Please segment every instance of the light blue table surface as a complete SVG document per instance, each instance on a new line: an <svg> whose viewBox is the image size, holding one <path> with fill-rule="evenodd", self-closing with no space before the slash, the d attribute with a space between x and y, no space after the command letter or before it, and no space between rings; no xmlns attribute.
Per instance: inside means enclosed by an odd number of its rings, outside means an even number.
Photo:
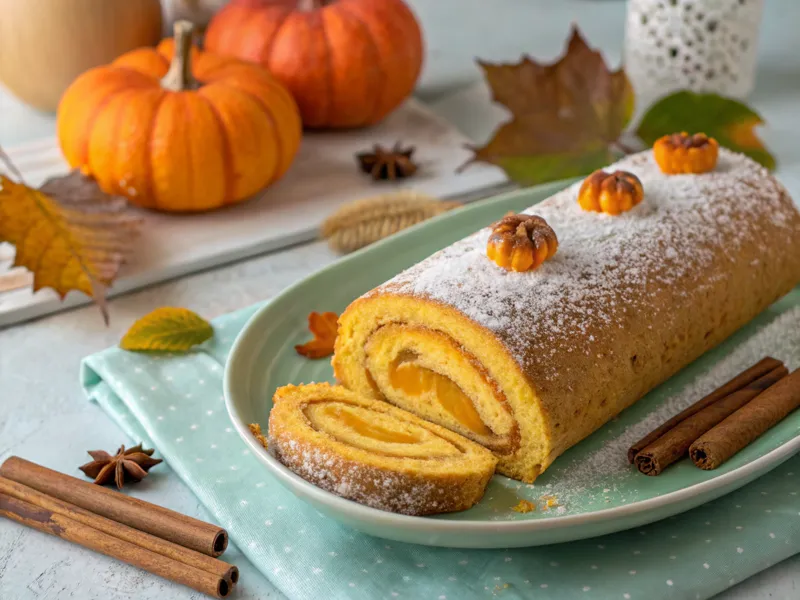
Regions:
<svg viewBox="0 0 800 600"><path fill-rule="evenodd" d="M77 382L80 358L115 343L135 318L161 305L187 306L210 318L273 296L288 285L336 259L320 242L218 268L115 299L111 303L112 325L106 329L94 308L86 307L0 331L0 460L14 453L67 472L85 461L85 449L111 449L127 441L100 408L85 401ZM524 52L539 57L555 57L560 51L571 22L576 21L592 43L603 49L612 64L619 61L623 34L625 5L621 0L410 0L424 26L428 47L428 60L417 94L475 138L484 138L496 122L487 115L486 98L479 93L459 98L448 93L480 78L473 58L511 61ZM184 599L199 598L198 594L96 554L5 521L0 521L0 599ZM800 0L768 0L761 34L757 88L751 100L769 123L762 135L781 162L778 174L796 196L800 189ZM743 582L720 596L728 600L800 598L800 555ZM10 145L54 134L52 116L36 113L19 104L0 88L0 145ZM204 519L204 510L179 480L164 465L131 491L134 495ZM235 550L225 557L239 565L243 579L236 598L281 598L280 594Z"/></svg>

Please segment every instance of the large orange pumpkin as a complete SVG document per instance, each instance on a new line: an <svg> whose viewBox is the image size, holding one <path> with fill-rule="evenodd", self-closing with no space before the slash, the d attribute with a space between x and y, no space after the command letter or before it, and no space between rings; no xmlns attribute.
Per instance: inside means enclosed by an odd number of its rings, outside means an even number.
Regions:
<svg viewBox="0 0 800 600"><path fill-rule="evenodd" d="M420 72L424 53L420 28L412 12L402 0L232 0L211 20L204 43L209 50L260 63L265 66L290 89L300 107L305 127L354 127L372 124L381 120L411 94Z"/></svg>
<svg viewBox="0 0 800 600"><path fill-rule="evenodd" d="M59 142L69 164L96 178L105 192L127 196L132 202L143 207L176 212L202 211L241 201L285 174L298 149L302 132L298 109L289 92L262 67L200 51L192 46L192 25L184 21L175 25L175 40L163 40L157 49L143 48L127 53L108 65L85 72L67 89L59 105L57 123Z"/></svg>

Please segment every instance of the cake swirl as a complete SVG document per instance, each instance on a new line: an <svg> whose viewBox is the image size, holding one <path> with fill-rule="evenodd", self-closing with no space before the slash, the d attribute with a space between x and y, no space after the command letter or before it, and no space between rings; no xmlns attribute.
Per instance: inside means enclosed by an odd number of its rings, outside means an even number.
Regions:
<svg viewBox="0 0 800 600"><path fill-rule="evenodd" d="M286 386L277 390L269 420L269 448L280 461L300 476L321 488L366 505L385 510L413 515L458 511L469 508L480 500L494 471L497 460L488 450L450 431L383 402L361 397L343 388L326 384L313 384L301 386Z"/></svg>

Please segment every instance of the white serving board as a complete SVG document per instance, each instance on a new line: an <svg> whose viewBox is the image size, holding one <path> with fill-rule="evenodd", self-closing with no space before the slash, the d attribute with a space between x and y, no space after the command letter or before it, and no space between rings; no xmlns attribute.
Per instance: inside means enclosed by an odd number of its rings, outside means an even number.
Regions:
<svg viewBox="0 0 800 600"><path fill-rule="evenodd" d="M253 200L218 211L196 215L170 215L139 210L145 221L132 261L126 266L110 291L110 295L120 294L185 274L314 239L323 220L339 206L351 200L373 196L399 189L414 189L439 197L470 199L486 196L509 185L503 171L491 166L476 164L460 173L455 170L472 156L465 146L470 141L445 120L435 115L416 100L410 100L380 124L369 129L305 134L298 157L285 177ZM416 147L414 157L421 167L413 178L396 182L374 182L358 169L354 155L370 148L373 144L392 145L398 140ZM72 291L62 303L49 288L33 294L27 286L0 293L0 327L89 302L84 295ZM66 173L68 168L53 137L5 149L29 185L39 185L47 178ZM21 270L8 272L13 256L13 247L0 245L0 289L15 286L9 282L26 276Z"/></svg>

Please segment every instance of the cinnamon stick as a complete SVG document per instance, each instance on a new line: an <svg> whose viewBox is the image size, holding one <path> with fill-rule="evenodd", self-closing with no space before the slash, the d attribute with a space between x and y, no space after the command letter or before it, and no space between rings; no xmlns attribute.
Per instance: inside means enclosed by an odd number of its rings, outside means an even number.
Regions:
<svg viewBox="0 0 800 600"><path fill-rule="evenodd" d="M759 395L743 407L735 412L694 442L690 448L690 456L695 465L702 469L710 470L718 467L800 406L800 368Z"/></svg>
<svg viewBox="0 0 800 600"><path fill-rule="evenodd" d="M641 473L653 476L660 474L667 466L684 456L694 441L758 395L788 374L787 368L781 365L753 382L697 412L679 423L636 455L634 463Z"/></svg>
<svg viewBox="0 0 800 600"><path fill-rule="evenodd" d="M687 408L667 421L662 425L632 445L628 452L628 459L631 464L637 454L679 423L717 401L744 387L783 364L780 360L770 357L766 357L760 361Z"/></svg>
<svg viewBox="0 0 800 600"><path fill-rule="evenodd" d="M44 467L12 455L0 467L0 476L22 484L43 493L117 522L213 557L219 557L227 547L228 539L227 532L218 526L200 521L173 511L73 477Z"/></svg>
<svg viewBox="0 0 800 600"><path fill-rule="evenodd" d="M54 513L61 515L127 542L190 566L210 573L223 578L232 589L238 581L239 573L236 567L220 560L181 546L108 519L71 504L44 494L17 482L0 477L0 493L31 504Z"/></svg>
<svg viewBox="0 0 800 600"><path fill-rule="evenodd" d="M0 515L43 532L78 544L138 567L165 578L182 584L215 598L225 598L230 594L231 587L226 580L219 576L182 563L108 534L70 518L0 492Z"/></svg>

